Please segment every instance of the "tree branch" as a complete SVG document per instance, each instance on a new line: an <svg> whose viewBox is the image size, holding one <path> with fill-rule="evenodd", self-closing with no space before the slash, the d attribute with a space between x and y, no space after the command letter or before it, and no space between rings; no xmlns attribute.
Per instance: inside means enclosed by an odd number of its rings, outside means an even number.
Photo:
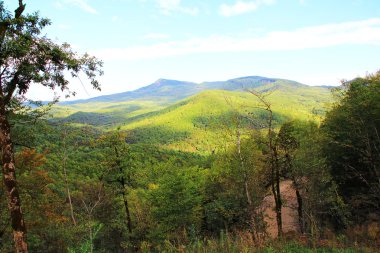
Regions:
<svg viewBox="0 0 380 253"><path fill-rule="evenodd" d="M4 22L0 22L0 44L1 46L3 42L5 37L5 34L8 28L10 23L7 21L2 21Z"/></svg>
<svg viewBox="0 0 380 253"><path fill-rule="evenodd" d="M17 70L12 79L7 86L8 89L7 92L4 97L4 104L7 105L10 101L13 95L13 94L17 87L18 81L19 83L19 78L20 72L18 71Z"/></svg>
<svg viewBox="0 0 380 253"><path fill-rule="evenodd" d="M20 18L20 17L25 9L26 4L23 4L22 0L19 0L19 6L15 11L15 17L16 19Z"/></svg>

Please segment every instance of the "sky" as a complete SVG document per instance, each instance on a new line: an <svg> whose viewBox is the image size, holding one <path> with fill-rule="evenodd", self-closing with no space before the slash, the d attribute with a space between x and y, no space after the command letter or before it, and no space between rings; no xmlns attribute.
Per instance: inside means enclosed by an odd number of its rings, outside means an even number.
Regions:
<svg viewBox="0 0 380 253"><path fill-rule="evenodd" d="M92 89L89 82L85 79L71 81L71 88L77 92L75 99L82 99L132 90L148 85L161 78L196 82L211 81L220 81L234 78L253 75L294 80L309 85L339 85L342 79L347 80L380 70L380 0L32 0L25 0L27 12L39 11L41 16L51 19L52 25L45 30L46 35L58 43L67 42L80 54L87 52L104 61L104 76L100 78L102 89L101 93ZM52 97L49 91L33 85L29 92L29 98L48 101ZM5 0L5 5L12 10L16 7L18 0Z"/></svg>

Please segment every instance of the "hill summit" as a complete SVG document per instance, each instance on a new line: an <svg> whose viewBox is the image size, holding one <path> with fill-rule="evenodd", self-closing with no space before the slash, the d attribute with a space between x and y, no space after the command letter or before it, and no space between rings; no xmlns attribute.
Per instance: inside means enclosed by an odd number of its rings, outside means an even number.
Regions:
<svg viewBox="0 0 380 253"><path fill-rule="evenodd" d="M242 91L253 88L262 90L267 89L272 89L276 88L287 89L308 88L313 89L313 87L290 80L257 76L248 76L222 81L217 81L197 83L184 81L165 79L159 79L151 84L141 88L131 91L96 97L84 100L79 100L61 103L61 104L68 105L92 102L123 102L139 100L148 101L154 101L161 102L165 104L175 102L191 96L203 91L210 90Z"/></svg>

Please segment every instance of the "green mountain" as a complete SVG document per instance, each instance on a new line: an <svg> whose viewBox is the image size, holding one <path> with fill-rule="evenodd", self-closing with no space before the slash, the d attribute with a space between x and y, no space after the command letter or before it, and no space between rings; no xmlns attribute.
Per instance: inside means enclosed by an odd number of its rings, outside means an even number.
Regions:
<svg viewBox="0 0 380 253"><path fill-rule="evenodd" d="M214 152L216 147L220 147L231 138L235 138L236 116L241 114L243 128L255 127L261 129L265 124L267 114L260 106L258 99L248 92L243 92L215 90L200 93L161 110L141 116L125 124L122 129L130 131L131 142L153 143L171 149L194 152L207 153ZM303 87L295 88L270 86L260 88L264 90L276 88L267 98L272 105L274 113L274 122L278 127L282 122L293 119L319 120L331 100L329 89L310 89ZM296 94L293 90L298 89Z"/></svg>
<svg viewBox="0 0 380 253"><path fill-rule="evenodd" d="M192 95L200 91L195 83L172 80L160 79L155 82L147 86L138 89L133 91L129 91L110 95L106 95L92 98L84 100L79 100L68 102L60 103L66 105L71 105L84 103L105 102L120 102L140 100L154 100L158 99L162 102L171 102L179 100Z"/></svg>
<svg viewBox="0 0 380 253"><path fill-rule="evenodd" d="M84 100L79 100L60 103L63 105L73 105L77 104L101 102L104 103L115 102L138 101L150 101L154 100L160 103L170 103L178 101L206 90L218 90L241 91L248 89L257 88L271 84L274 86L304 87L306 85L293 81L282 79L276 79L257 76L248 76L225 81L205 82L199 84L190 82L180 81L174 80L160 79L149 85L138 89L134 91L129 91L115 94L96 97Z"/></svg>
<svg viewBox="0 0 380 253"><path fill-rule="evenodd" d="M161 79L150 85L131 92L122 93L67 103L62 103L54 109L55 120L94 126L105 129L111 129L118 126L130 132L129 141L156 144L166 148L184 151L207 153L213 152L216 146L221 146L219 142L224 142L224 138L228 138L228 131L234 128L233 118L238 114L243 115L245 120L244 124L251 127L253 122L258 128L265 124L265 111L259 108L260 104L256 97L248 92L253 89L260 92L266 92L275 114L275 124L291 119L317 119L323 115L326 108L331 101L330 89L325 87L312 87L288 80L251 76L217 82L205 82L200 84L178 81Z"/></svg>
<svg viewBox="0 0 380 253"><path fill-rule="evenodd" d="M61 103L55 107L53 114L57 120L63 120L83 124L88 124L101 127L111 127L117 125L129 123L139 119L144 118L173 104L184 99L208 90L222 90L238 92L242 92L251 89L262 91L276 90L276 93L283 94L287 94L289 101L300 100L304 104L308 104L312 106L319 103L323 103L326 97L329 97L329 89L325 87L311 87L294 81L256 76L248 76L224 81L210 82L206 82L198 84L189 82L161 79L145 87L133 91L97 97L85 100L79 100ZM289 102L284 101L285 104Z"/></svg>

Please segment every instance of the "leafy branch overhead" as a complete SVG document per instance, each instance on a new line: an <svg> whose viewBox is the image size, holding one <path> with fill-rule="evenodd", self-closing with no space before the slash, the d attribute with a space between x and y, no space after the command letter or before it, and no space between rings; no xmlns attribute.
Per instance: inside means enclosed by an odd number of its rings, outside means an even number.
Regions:
<svg viewBox="0 0 380 253"><path fill-rule="evenodd" d="M8 104L11 99L16 95L22 96L26 94L31 84L40 84L53 90L58 88L62 91L69 91L69 76L78 77L82 71L90 81L93 88L100 90L100 84L96 78L104 73L101 69L103 64L100 60L87 54L79 55L71 49L70 45L66 43L60 45L56 43L42 34L43 29L51 24L49 19L41 18L38 13L21 15L25 7L20 0L20 5L16 12L14 19L10 12L5 9L3 1L0 4L1 15L0 30L0 44L1 48L0 61L1 95L4 99L4 103ZM69 93L75 95L75 91Z"/></svg>

